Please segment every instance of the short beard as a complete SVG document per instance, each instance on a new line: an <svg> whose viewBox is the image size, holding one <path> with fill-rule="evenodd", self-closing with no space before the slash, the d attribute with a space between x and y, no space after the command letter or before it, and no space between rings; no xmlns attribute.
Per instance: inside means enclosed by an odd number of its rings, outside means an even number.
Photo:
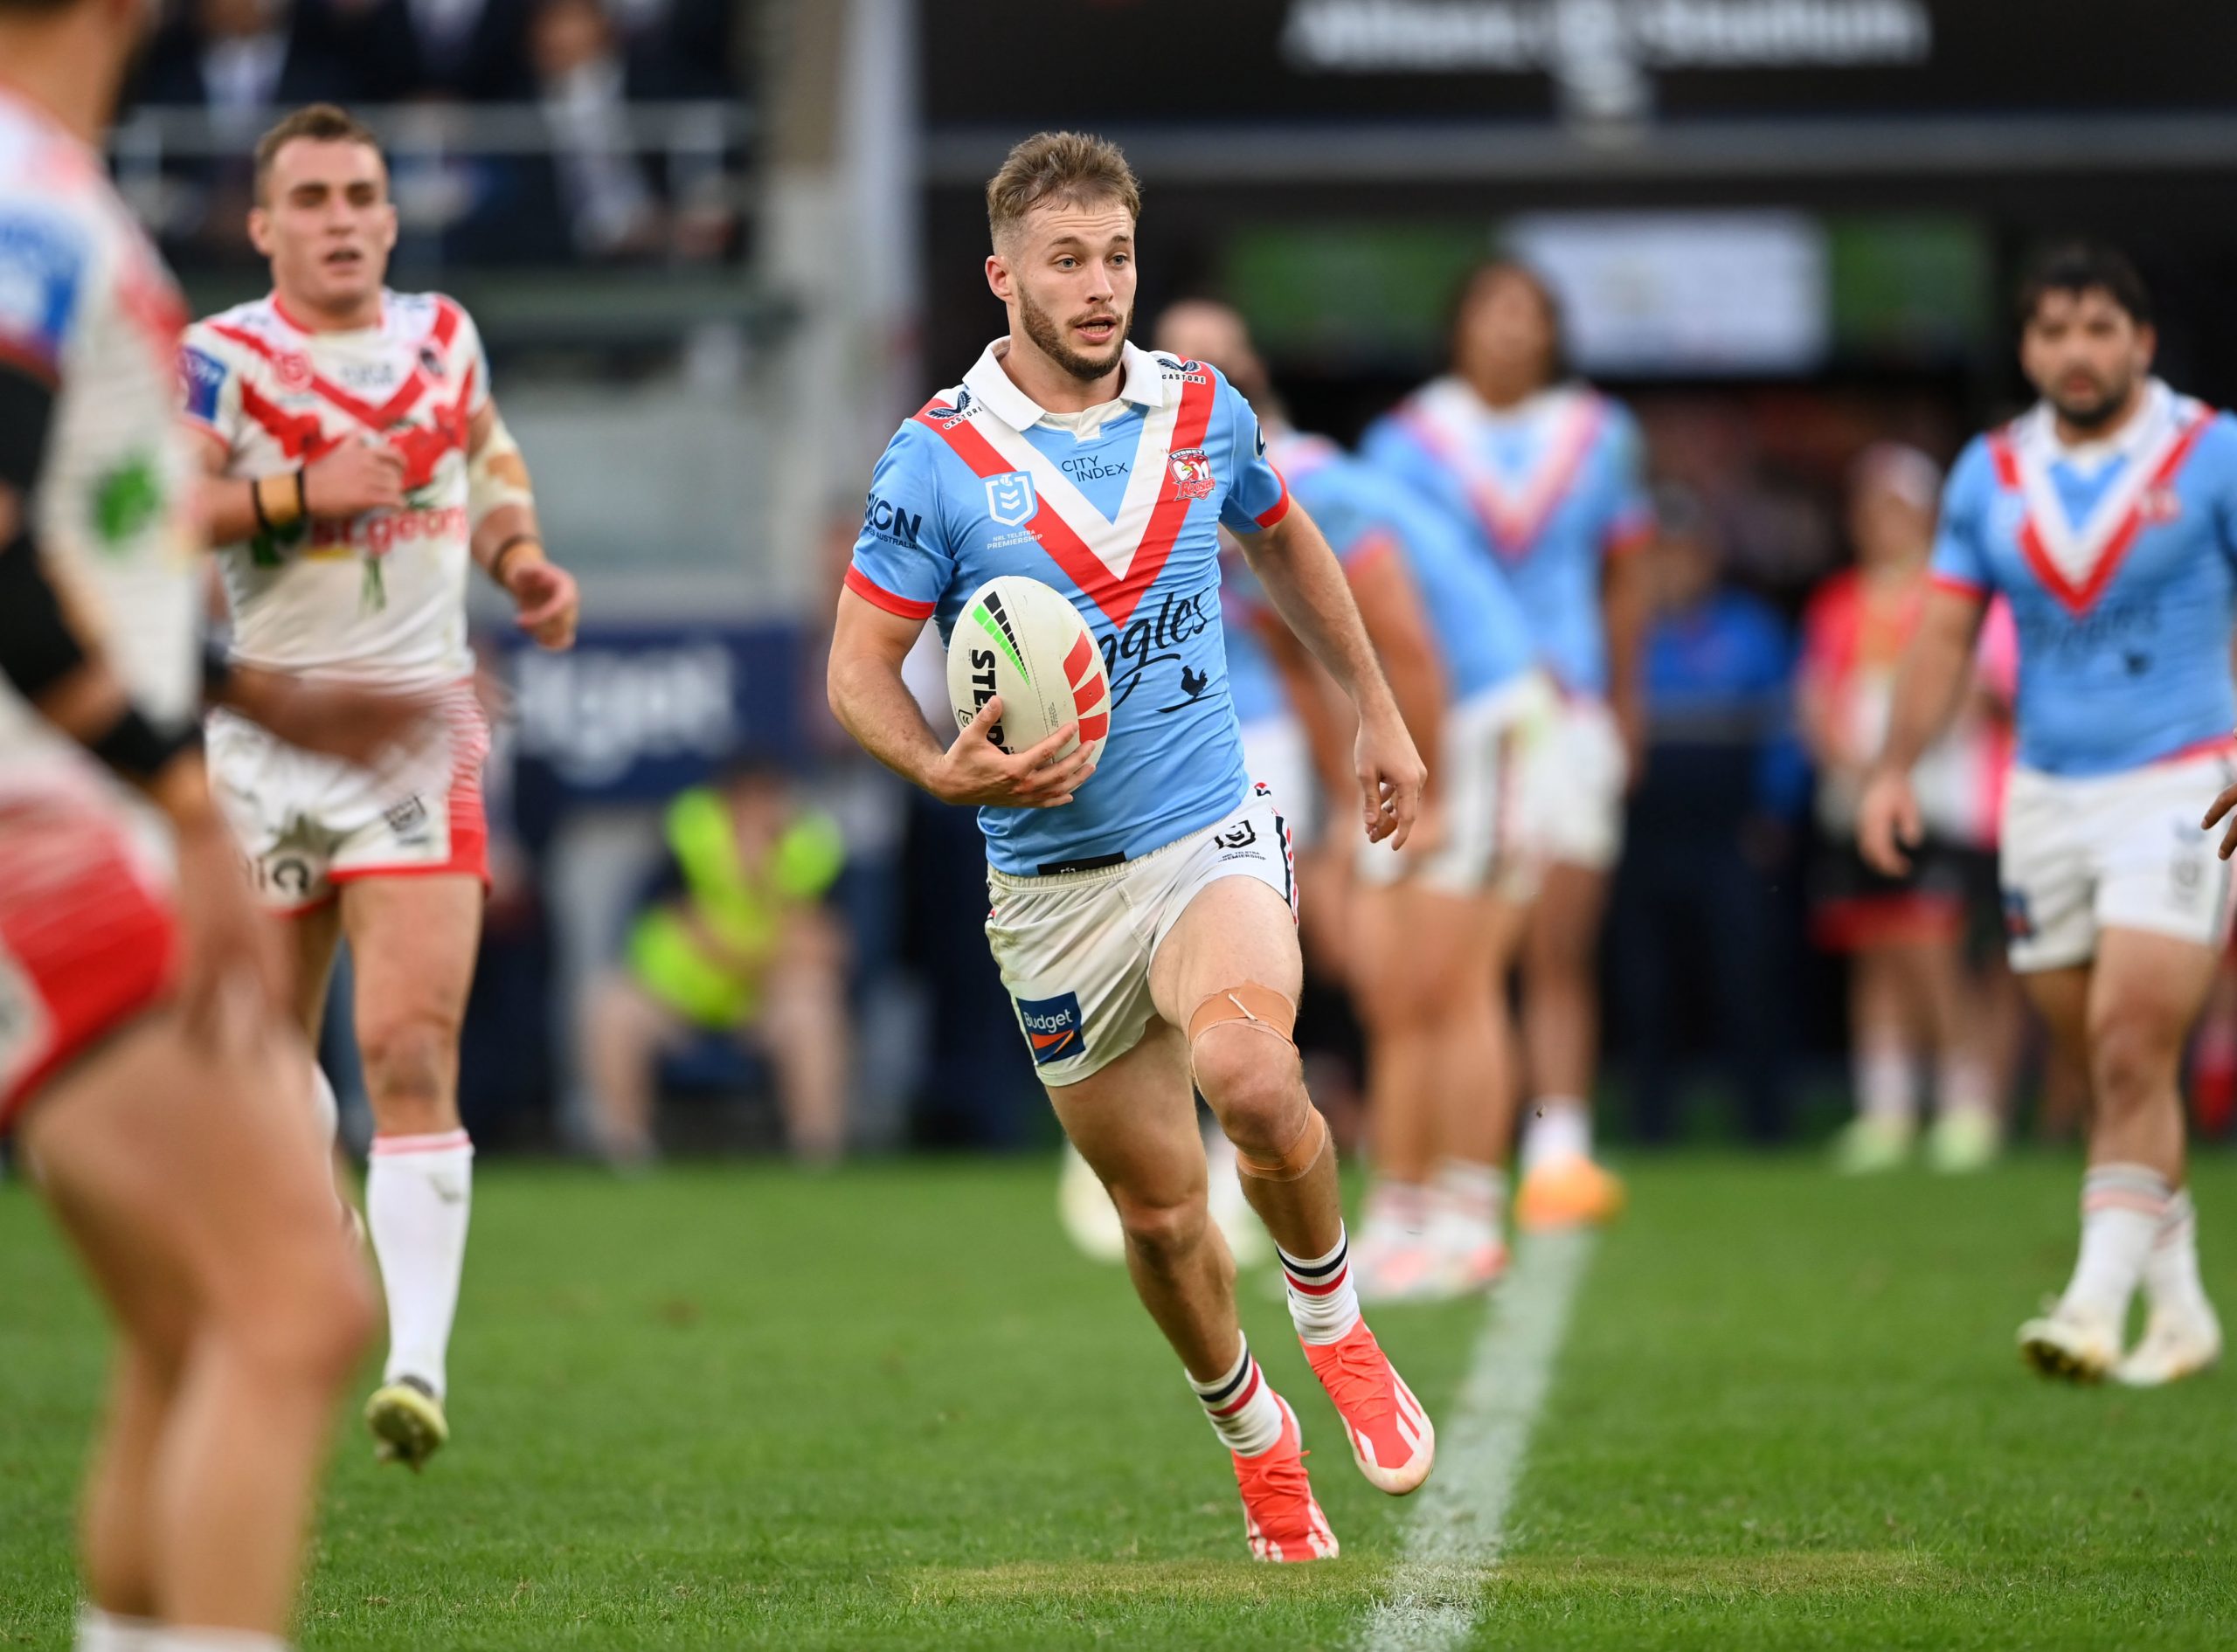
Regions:
<svg viewBox="0 0 2237 1652"><path fill-rule="evenodd" d="M1070 348L1053 319L1021 287L1019 296L1021 317L1028 339L1062 370L1084 384L1091 384L1112 372L1119 363L1131 325L1131 314L1119 315L1109 358L1098 361Z"/></svg>
<svg viewBox="0 0 2237 1652"><path fill-rule="evenodd" d="M2135 381L2131 378L2109 387L2102 396L2090 402L2075 404L2053 398L2053 405L2060 418L2078 430L2093 432L2101 430L2113 420L2130 403L2135 388Z"/></svg>

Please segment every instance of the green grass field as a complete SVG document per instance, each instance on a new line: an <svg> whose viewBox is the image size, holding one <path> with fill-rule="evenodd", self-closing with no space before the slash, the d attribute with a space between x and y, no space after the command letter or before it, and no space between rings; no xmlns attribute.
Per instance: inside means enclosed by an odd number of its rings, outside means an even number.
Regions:
<svg viewBox="0 0 2237 1652"><path fill-rule="evenodd" d="M1048 1164L875 1166L811 1180L773 1170L682 1170L627 1184L568 1168L486 1168L453 1372L454 1444L422 1478L376 1467L353 1430L331 1475L301 1633L308 1648L1117 1646L1292 1649L1367 1646L1369 1611L1407 1586L1400 1562L1423 1503L1385 1500L1360 1480L1264 1280L1247 1280L1245 1317L1271 1376L1298 1407L1342 1559L1280 1570L1249 1563L1228 1467L1121 1275L1076 1259L1056 1232ZM2226 1375L2153 1395L2047 1386L2019 1365L2012 1331L2071 1262L2075 1164L2028 1160L1980 1180L1839 1183L1808 1163L1683 1159L1638 1168L1631 1210L1590 1260L1494 1561L1482 1546L1444 1586L1466 1631L1437 1644L1535 1648L2191 1648L2237 1643L2237 1401ZM0 1643L64 1647L73 1600L68 1515L103 1366L100 1321L27 1192L4 1186L0 1206ZM1479 1305L1381 1312L1379 1331L1444 1428L1486 1311ZM2237 1165L2211 1162L2198 1178L2209 1288L2237 1305Z"/></svg>

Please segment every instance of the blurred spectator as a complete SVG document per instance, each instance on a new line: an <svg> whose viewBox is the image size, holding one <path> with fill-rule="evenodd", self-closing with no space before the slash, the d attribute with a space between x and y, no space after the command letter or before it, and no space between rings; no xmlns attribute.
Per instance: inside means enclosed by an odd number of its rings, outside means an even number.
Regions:
<svg viewBox="0 0 2237 1652"><path fill-rule="evenodd" d="M667 856L628 938L623 964L593 988L585 1019L585 1068L592 1081L599 1148L614 1163L640 1162L654 1153L654 1123L661 1059L709 1034L737 1039L758 1049L772 1064L788 1144L797 1158L817 1163L834 1161L845 1148L845 1067L849 1036L845 1007L845 945L839 926L821 903L841 871L845 854L836 823L797 806L781 772L761 764L746 764L675 798L666 819Z"/></svg>
<svg viewBox="0 0 2237 1652"><path fill-rule="evenodd" d="M2000 1136L1996 1017L1968 949L1977 916L1998 911L1995 848L2004 779L2012 756L2007 708L2016 669L2016 641L2008 607L1992 610L1970 704L1916 769L1916 786L1927 835L1905 876L1891 879L1867 867L1855 849L1854 820L1864 779L1885 737L1898 665L1925 603L1941 474L1934 461L1913 448L1882 443L1866 450L1852 470L1847 522L1857 564L1825 582L1806 611L1798 695L1801 731L1818 769L1818 819L1828 846L1812 881L1811 938L1821 948L1848 956L1851 1056L1858 1116L1837 1140L1837 1164L1852 1173L1888 1170L1908 1159L1918 1130L1920 1073L1932 1071L1936 1121L1927 1144L1929 1162L1944 1172L1978 1169L1994 1158Z"/></svg>
<svg viewBox="0 0 2237 1652"><path fill-rule="evenodd" d="M1666 489L1658 498L1659 528L1651 556L1656 612L1645 644L1648 756L1632 798L1625 854L1612 899L1612 975L1633 1061L1638 1131L1646 1141L1667 1141L1674 1132L1681 1028L1693 1021L1691 993L1707 992L1750 1139L1771 1141L1785 1130L1783 949L1770 886L1790 856L1790 822L1807 778L1790 729L1792 642L1778 614L1757 598L1723 585L1720 550L1693 497Z"/></svg>
<svg viewBox="0 0 2237 1652"><path fill-rule="evenodd" d="M300 9L290 0L194 0L184 16L166 29L152 48L142 86L142 99L149 103L205 109L225 134L246 149L263 128L276 107L352 97L359 84L321 25L317 9Z"/></svg>
<svg viewBox="0 0 2237 1652"><path fill-rule="evenodd" d="M658 246L661 213L630 143L627 103L646 92L635 86L601 0L542 0L531 17L529 49L539 100L553 142L552 168L558 213L575 251L587 256L603 258L646 253Z"/></svg>
<svg viewBox="0 0 2237 1652"><path fill-rule="evenodd" d="M526 100L533 93L527 57L527 0L332 0L337 35L346 42L366 79L365 95L376 101L396 102L423 99L486 101Z"/></svg>

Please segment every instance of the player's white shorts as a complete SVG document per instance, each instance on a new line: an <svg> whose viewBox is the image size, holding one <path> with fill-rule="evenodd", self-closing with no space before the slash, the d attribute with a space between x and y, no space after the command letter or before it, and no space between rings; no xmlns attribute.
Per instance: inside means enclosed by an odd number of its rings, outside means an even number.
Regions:
<svg viewBox="0 0 2237 1652"><path fill-rule="evenodd" d="M1535 672L1481 692L1445 712L1438 751L1430 759L1443 836L1428 850L1392 852L1388 844L1361 843L1355 865L1361 882L1382 887L1409 878L1438 893L1465 896L1486 891L1518 854L1516 772L1530 719L1542 716L1549 693Z"/></svg>
<svg viewBox="0 0 2237 1652"><path fill-rule="evenodd" d="M2199 824L2209 802L2237 776L2231 752L2217 750L2105 776L2071 779L2016 767L2010 777L2003 827L1999 873L2012 968L2024 973L2081 964L2094 957L2102 929L2136 929L2220 949L2229 938L2232 868L2216 857L2215 837Z"/></svg>
<svg viewBox="0 0 2237 1652"><path fill-rule="evenodd" d="M1523 835L1534 858L1542 864L1565 864L1598 871L1611 870L1620 856L1628 761L1615 715L1603 700L1564 695L1555 702L1545 731L1530 740L1523 760L1520 806Z"/></svg>
<svg viewBox="0 0 2237 1652"><path fill-rule="evenodd" d="M1222 819L1151 853L1106 867L1022 876L990 869L987 935L1043 1085L1058 1088L1083 1081L1134 1047L1156 1013L1148 983L1153 953L1194 897L1211 883L1229 876L1253 877L1281 895L1295 917L1296 895L1292 841L1281 806L1263 784L1254 784L1250 796Z"/></svg>
<svg viewBox="0 0 2237 1652"><path fill-rule="evenodd" d="M1268 786L1290 829L1293 846L1303 847L1315 841L1320 824L1321 800L1307 735L1301 722L1292 715L1280 715L1244 722L1240 729L1245 764L1253 779Z"/></svg>
<svg viewBox="0 0 2237 1652"><path fill-rule="evenodd" d="M489 749L488 722L469 682L446 690L444 703L448 739L441 753L380 774L288 745L251 722L223 710L212 712L207 724L207 757L218 798L253 870L260 897L267 909L287 915L308 911L332 898L339 883L371 876L459 873L488 880L486 824L481 798L481 770Z"/></svg>

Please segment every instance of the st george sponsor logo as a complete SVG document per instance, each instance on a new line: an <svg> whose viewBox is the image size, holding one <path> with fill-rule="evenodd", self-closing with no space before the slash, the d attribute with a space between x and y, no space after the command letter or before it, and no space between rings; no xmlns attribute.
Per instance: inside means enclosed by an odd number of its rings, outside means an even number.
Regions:
<svg viewBox="0 0 2237 1652"><path fill-rule="evenodd" d="M467 508L456 505L427 509L377 511L340 521L323 519L315 522L308 536L311 550L362 550L379 557L398 545L421 543L436 543L464 539L469 531Z"/></svg>
<svg viewBox="0 0 2237 1652"><path fill-rule="evenodd" d="M1042 999L1015 999L1019 1018L1036 1066L1065 1061L1084 1052L1084 1020L1077 994L1070 992Z"/></svg>

